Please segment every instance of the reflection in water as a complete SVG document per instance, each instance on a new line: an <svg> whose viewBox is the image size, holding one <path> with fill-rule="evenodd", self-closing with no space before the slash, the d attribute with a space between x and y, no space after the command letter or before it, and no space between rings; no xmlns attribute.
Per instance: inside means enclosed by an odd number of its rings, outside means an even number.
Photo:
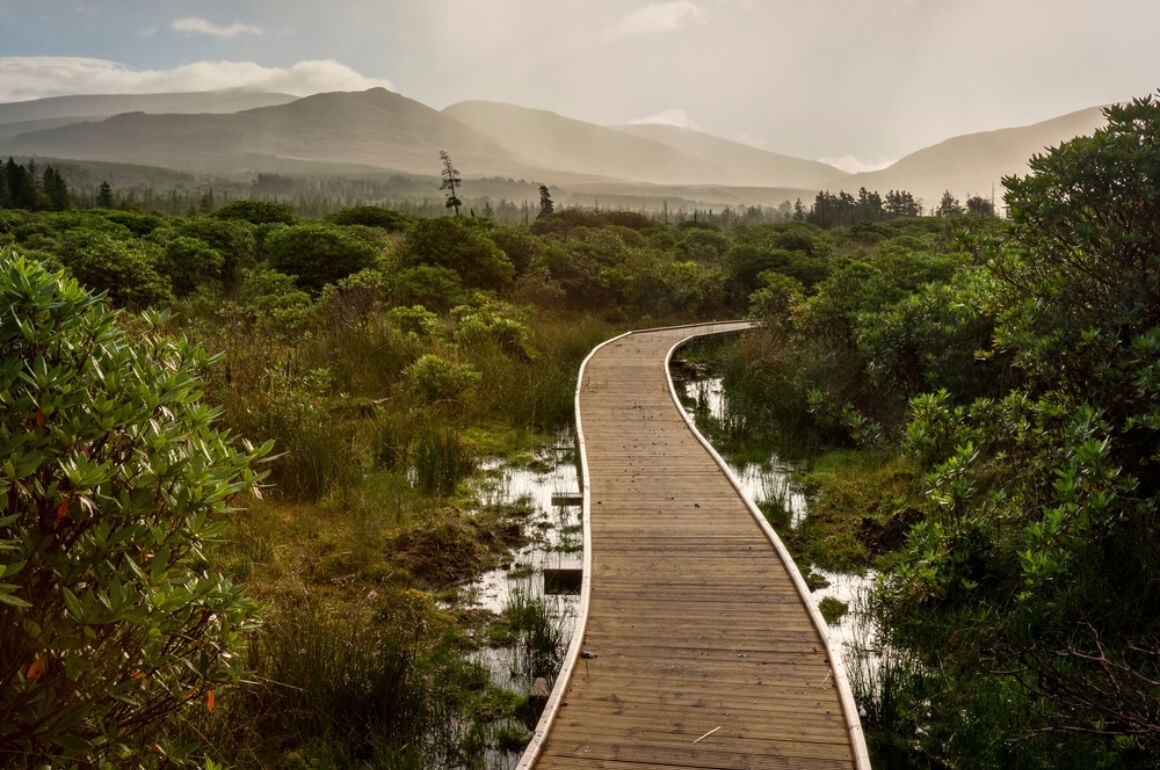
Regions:
<svg viewBox="0 0 1160 770"><path fill-rule="evenodd" d="M531 510L523 526L531 542L514 553L509 564L486 573L462 590L459 604L499 613L525 600L541 601L560 635L562 652L568 646L574 628L579 601L578 595L544 595L543 570L582 567L582 511L577 498L579 491L574 434L569 430L558 435L552 445L540 448L530 464L512 465L500 460L482 463L482 476L475 482L475 493L482 506L523 504ZM863 657L875 640L876 631L863 610L866 594L874 579L872 571L863 575L829 572L812 565L810 570L829 584L810 593L815 606L828 596L845 603L850 611L828 629L849 656L854 653ZM787 512L790 527L797 527L809 513L805 493L793 479L795 467L772 453L764 463L729 464L748 498L760 508L778 507ZM494 684L526 694L532 685L517 647L482 647L475 659L489 670ZM707 378L685 383L685 397L697 406L694 416L707 415L720 422L726 419L728 405L720 378ZM512 768L518 760L519 752L489 750L484 762L488 768Z"/></svg>
<svg viewBox="0 0 1160 770"><path fill-rule="evenodd" d="M481 506L524 506L530 511L522 523L528 544L514 552L506 565L487 572L461 590L458 603L462 607L486 610L501 615L533 606L542 613L550 635L557 640L558 653L561 657L569 644L575 625L579 596L544 593L544 569L581 568L583 543L581 507L577 499L579 490L574 434L570 431L559 433L553 443L537 450L530 462L516 465L500 460L484 461L473 489ZM530 692L534 680L532 656L538 653L517 640L501 646L482 645L472 658L487 669L494 685L525 695ZM488 748L482 761L488 770L509 770L516 765L523 751Z"/></svg>
<svg viewBox="0 0 1160 770"><path fill-rule="evenodd" d="M560 433L552 445L540 448L530 464L515 466L496 460L482 463L482 477L476 483L475 493L482 505L527 505L532 511L522 526L530 542L514 553L509 564L485 574L465 589L464 604L500 612L508 605L513 592L520 591L526 596L538 596L542 594L544 568L559 569L582 562L582 531L581 508L575 499L579 491L573 433ZM575 597L565 597L574 605Z"/></svg>
<svg viewBox="0 0 1160 770"><path fill-rule="evenodd" d="M760 463L729 463L731 469L740 482L747 497L762 509L771 504L789 513L790 527L797 527L807 514L807 502L803 489L793 481L794 467L772 451L767 459ZM696 419L704 415L719 424L725 423L727 418L727 403L721 378L716 377L689 381L685 385L685 398L697 406L692 415Z"/></svg>
<svg viewBox="0 0 1160 770"><path fill-rule="evenodd" d="M876 642L876 629L865 611L865 600L875 578L873 570L860 574L831 572L810 564L809 571L824 579L828 585L811 592L811 599L816 606L829 596L848 606L847 614L829 627L829 633L839 641L846 655L861 654ZM790 528L798 527L808 514L807 500L803 490L793 479L795 467L772 452L766 462L737 464L726 460L750 501L763 510L779 507L789 513ZM728 416L728 404L721 377L712 377L688 381L684 384L686 401L697 406L690 414L695 420L706 415L718 424L726 423Z"/></svg>

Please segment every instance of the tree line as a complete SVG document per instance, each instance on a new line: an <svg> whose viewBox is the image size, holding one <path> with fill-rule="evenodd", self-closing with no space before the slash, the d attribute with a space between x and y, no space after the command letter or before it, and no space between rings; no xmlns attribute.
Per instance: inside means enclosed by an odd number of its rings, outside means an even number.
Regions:
<svg viewBox="0 0 1160 770"><path fill-rule="evenodd" d="M10 208L37 211L43 210L60 211L70 208L72 204L68 184L56 168L48 164L41 171L34 160L30 160L27 165L17 163L13 158L9 157L0 176L0 208Z"/></svg>

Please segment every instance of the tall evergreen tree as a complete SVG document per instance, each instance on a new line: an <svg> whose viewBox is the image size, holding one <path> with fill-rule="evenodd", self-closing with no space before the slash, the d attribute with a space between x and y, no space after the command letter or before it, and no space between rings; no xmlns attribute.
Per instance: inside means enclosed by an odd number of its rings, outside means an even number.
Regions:
<svg viewBox="0 0 1160 770"><path fill-rule="evenodd" d="M991 199L980 196L970 196L966 202L966 211L970 214L980 216L995 217L994 203Z"/></svg>
<svg viewBox="0 0 1160 770"><path fill-rule="evenodd" d="M549 189L546 185L542 184L539 186L540 202L540 210L537 219L551 215L554 211L554 204L551 197Z"/></svg>
<svg viewBox="0 0 1160 770"><path fill-rule="evenodd" d="M943 217L961 215L964 211L963 207L957 198L948 190L944 192L936 212L936 216Z"/></svg>
<svg viewBox="0 0 1160 770"><path fill-rule="evenodd" d="M107 181L102 181L97 195L96 204L98 208L111 209L115 206L111 187Z"/></svg>
<svg viewBox="0 0 1160 770"><path fill-rule="evenodd" d="M71 207L71 198L67 184L58 170L50 165L45 167L42 178L42 190L46 199L47 207L52 210L58 211L65 210Z"/></svg>
<svg viewBox="0 0 1160 770"><path fill-rule="evenodd" d="M458 170L454 168L449 154L445 151L440 151L440 157L443 163L441 190L447 190L446 208L454 209L455 216L459 216L459 210L462 203L455 190L463 183Z"/></svg>
<svg viewBox="0 0 1160 770"><path fill-rule="evenodd" d="M29 210L36 208L37 204L37 191L35 183L31 178L28 169L22 165L17 163L10 157L4 167L11 207Z"/></svg>

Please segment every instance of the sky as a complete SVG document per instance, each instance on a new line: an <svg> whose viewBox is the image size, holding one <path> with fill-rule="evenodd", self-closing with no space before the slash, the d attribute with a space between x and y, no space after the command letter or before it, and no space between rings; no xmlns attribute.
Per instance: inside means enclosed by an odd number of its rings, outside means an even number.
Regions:
<svg viewBox="0 0 1160 770"><path fill-rule="evenodd" d="M1155 93L1160 84L1160 0L593 0L8 0L0 0L0 103L75 93L125 93L201 90L241 86L299 94L384 86L438 109L467 98L507 102L597 123L666 122L697 129L780 153L832 162L851 171L880 167L910 152L959 134L1038 122L1077 110Z"/></svg>

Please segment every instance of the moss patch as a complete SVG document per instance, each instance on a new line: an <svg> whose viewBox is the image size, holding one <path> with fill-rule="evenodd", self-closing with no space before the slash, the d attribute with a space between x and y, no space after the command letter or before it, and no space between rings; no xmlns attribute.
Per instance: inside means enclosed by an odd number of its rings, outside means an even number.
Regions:
<svg viewBox="0 0 1160 770"><path fill-rule="evenodd" d="M488 569L498 566L512 549L527 542L519 522L494 511L474 516L456 510L445 510L433 514L429 519L398 532L387 540L385 554L390 563L420 583L431 588L443 588L461 583Z"/></svg>
<svg viewBox="0 0 1160 770"><path fill-rule="evenodd" d="M832 597L824 597L819 604L819 610L823 618L828 625L836 625L848 611L848 604Z"/></svg>
<svg viewBox="0 0 1160 770"><path fill-rule="evenodd" d="M909 459L894 450L834 450L817 456L802 477L809 499L809 512L801 525L785 534L785 540L797 559L834 571L857 571L874 565L881 556L901 545L906 529L913 520L914 505L921 496L918 473Z"/></svg>

